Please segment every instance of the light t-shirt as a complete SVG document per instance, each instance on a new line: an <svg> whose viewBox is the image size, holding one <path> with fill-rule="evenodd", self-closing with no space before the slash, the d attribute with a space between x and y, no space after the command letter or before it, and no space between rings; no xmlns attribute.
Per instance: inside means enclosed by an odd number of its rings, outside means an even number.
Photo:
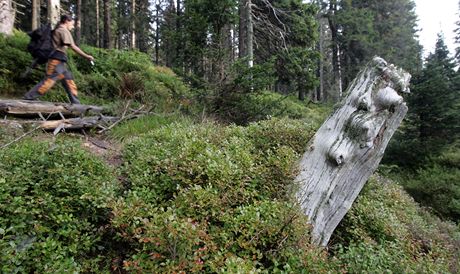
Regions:
<svg viewBox="0 0 460 274"><path fill-rule="evenodd" d="M53 39L53 45L55 49L65 54L67 54L67 47L75 44L72 36L69 30L65 27L61 25L58 28L54 30Z"/></svg>

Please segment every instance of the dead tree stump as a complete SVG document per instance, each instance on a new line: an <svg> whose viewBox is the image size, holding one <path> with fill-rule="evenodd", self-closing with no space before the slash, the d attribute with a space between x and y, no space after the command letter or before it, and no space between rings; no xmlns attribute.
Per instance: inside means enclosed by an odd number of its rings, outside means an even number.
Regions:
<svg viewBox="0 0 460 274"><path fill-rule="evenodd" d="M344 98L337 109L333 112L320 128L310 143L300 162L300 172L296 179L299 184L297 198L312 227L312 240L315 244L326 246L333 232L352 205L365 183L375 170L383 156L386 146L407 112L407 107L403 99L398 93L409 93L410 74L389 64L379 57L374 57L358 75L349 87Z"/></svg>

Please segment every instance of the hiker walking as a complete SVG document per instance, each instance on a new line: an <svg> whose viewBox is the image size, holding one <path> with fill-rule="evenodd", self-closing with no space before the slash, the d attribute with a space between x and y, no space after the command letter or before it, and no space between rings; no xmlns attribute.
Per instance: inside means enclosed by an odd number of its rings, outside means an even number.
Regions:
<svg viewBox="0 0 460 274"><path fill-rule="evenodd" d="M74 27L74 20L68 15L62 15L59 23L53 32L52 37L52 42L54 49L50 55L47 65L45 78L24 95L24 99L29 100L34 100L43 95L52 87L53 87L57 80L61 80L65 90L72 104L79 104L77 88L71 73L67 67L67 48L69 47L81 56L91 61L94 60L93 56L86 54L76 45L70 32Z"/></svg>

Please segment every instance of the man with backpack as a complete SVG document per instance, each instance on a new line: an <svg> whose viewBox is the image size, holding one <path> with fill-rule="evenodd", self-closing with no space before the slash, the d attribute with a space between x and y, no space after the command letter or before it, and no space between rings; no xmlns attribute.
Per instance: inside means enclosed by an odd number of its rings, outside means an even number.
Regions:
<svg viewBox="0 0 460 274"><path fill-rule="evenodd" d="M62 15L59 23L52 34L52 44L54 48L49 57L46 70L46 75L44 79L25 94L23 99L30 100L34 100L43 95L60 79L72 104L79 104L77 88L71 73L67 67L67 49L69 47L79 55L93 62L94 57L85 53L76 45L70 32L74 27L74 20L68 15Z"/></svg>

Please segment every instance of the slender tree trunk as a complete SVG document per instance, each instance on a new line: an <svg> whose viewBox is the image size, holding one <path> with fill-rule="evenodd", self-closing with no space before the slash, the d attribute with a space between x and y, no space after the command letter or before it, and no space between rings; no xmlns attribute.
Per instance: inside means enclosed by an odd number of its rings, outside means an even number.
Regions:
<svg viewBox="0 0 460 274"><path fill-rule="evenodd" d="M47 5L48 13L48 20L54 28L54 26L59 22L60 16L60 0L48 0L48 7Z"/></svg>
<svg viewBox="0 0 460 274"><path fill-rule="evenodd" d="M95 0L96 14L96 47L100 47L100 15L99 0Z"/></svg>
<svg viewBox="0 0 460 274"><path fill-rule="evenodd" d="M230 23L226 23L222 29L222 36L221 34L222 44L221 42L222 49L223 61L221 65L219 70L220 80L223 80L225 77L225 73L227 69L232 62L233 59L232 54L233 50L232 39L232 26Z"/></svg>
<svg viewBox="0 0 460 274"><path fill-rule="evenodd" d="M253 44L254 34L252 14L252 0L240 0L239 5L239 57L248 57L248 66L253 68Z"/></svg>
<svg viewBox="0 0 460 274"><path fill-rule="evenodd" d="M111 1L109 0L104 0L103 4L104 6L104 44L103 42L104 48L111 49L112 47L111 43L112 39L111 22Z"/></svg>
<svg viewBox="0 0 460 274"><path fill-rule="evenodd" d="M184 59L185 57L183 53L183 40L182 19L182 13L181 0L177 0L176 3L176 33L178 33L178 39L176 39L176 54L175 58L176 60L176 64L179 68L184 70L185 69L184 65L185 61Z"/></svg>
<svg viewBox="0 0 460 274"><path fill-rule="evenodd" d="M82 5L82 0L77 0L76 3L76 24L75 29L76 39L75 43L80 44L81 40L81 27L82 9L81 11Z"/></svg>
<svg viewBox="0 0 460 274"><path fill-rule="evenodd" d="M10 0L0 0L0 33L7 35L11 35L13 31L14 24L15 18L15 12L12 5L12 1Z"/></svg>
<svg viewBox="0 0 460 274"><path fill-rule="evenodd" d="M247 26L247 16L248 0L239 0L239 24L238 43L239 57L241 58L247 56L247 39L248 35Z"/></svg>
<svg viewBox="0 0 460 274"><path fill-rule="evenodd" d="M32 0L32 30L33 30L37 29L40 25L40 0Z"/></svg>
<svg viewBox="0 0 460 274"><path fill-rule="evenodd" d="M320 14L318 22L319 22L319 47L320 57L318 60L319 64L318 69L318 73L320 84L319 82L319 87L317 87L317 92L316 99L319 101L325 101L324 82L324 58L325 54L324 47L324 26L322 22L321 21L321 14Z"/></svg>
<svg viewBox="0 0 460 274"><path fill-rule="evenodd" d="M136 49L136 22L135 24L136 18L136 0L131 0L131 29L130 48L132 49Z"/></svg>
<svg viewBox="0 0 460 274"><path fill-rule="evenodd" d="M335 19L336 14L337 10L337 0L331 0L329 6L329 10L327 15L329 26L331 32L332 46L332 60L333 80L332 87L333 91L336 95L338 101L342 96L342 84L340 62L340 51L338 37L338 31Z"/></svg>
<svg viewBox="0 0 460 274"><path fill-rule="evenodd" d="M386 63L383 59L375 57L358 75L349 88L348 95L341 103L339 108L334 111L315 134L315 138L311 141L299 165L300 172L296 179L299 184L297 198L312 226L312 241L317 244L325 246L336 227L352 205L370 175L374 172L383 156L386 146L407 112L407 108L403 98L399 93L409 92L410 75L402 70Z"/></svg>
<svg viewBox="0 0 460 274"><path fill-rule="evenodd" d="M237 56L237 51L238 47L237 40L236 29L236 25L234 24L232 24L231 29L231 59L232 63L236 60Z"/></svg>
<svg viewBox="0 0 460 274"><path fill-rule="evenodd" d="M160 40L159 42L160 26L160 7L159 0L155 7L156 11L155 20L156 27L155 32L155 64L158 65L159 63L159 46Z"/></svg>
<svg viewBox="0 0 460 274"><path fill-rule="evenodd" d="M162 40L161 47L163 48L164 62L168 67L172 67L177 65L177 58L178 54L177 49L179 48L175 45L178 43L178 39L175 38L173 34L173 30L176 29L175 33L179 32L177 31L177 13L175 5L175 0L169 0L166 9L165 7L164 20L164 24L161 29L165 29L164 35Z"/></svg>
<svg viewBox="0 0 460 274"><path fill-rule="evenodd" d="M304 101L305 99L305 90L304 88L300 88L298 92L298 98L300 101Z"/></svg>
<svg viewBox="0 0 460 274"><path fill-rule="evenodd" d="M247 47L248 61L248 65L251 69L253 66L253 60L254 62L253 53L253 46L254 32L253 28L252 9L252 1L248 0L247 5L248 5L246 10L247 30L248 28L247 35Z"/></svg>

